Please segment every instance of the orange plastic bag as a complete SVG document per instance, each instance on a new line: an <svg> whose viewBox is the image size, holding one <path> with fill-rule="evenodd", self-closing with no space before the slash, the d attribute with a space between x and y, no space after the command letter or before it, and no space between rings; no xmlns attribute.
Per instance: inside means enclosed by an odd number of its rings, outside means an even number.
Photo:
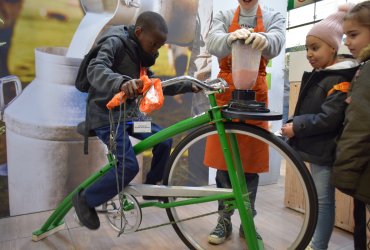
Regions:
<svg viewBox="0 0 370 250"><path fill-rule="evenodd" d="M143 90L143 97L141 101L139 106L139 110L143 113L147 114L159 109L163 106L164 98L162 89L161 80L157 78L155 78L149 79L147 75L144 75L139 79L143 80L144 85Z"/></svg>
<svg viewBox="0 0 370 250"><path fill-rule="evenodd" d="M118 106L122 103L124 103L126 99L125 95L126 94L122 91L118 93L108 102L109 103L105 106L110 110Z"/></svg>
<svg viewBox="0 0 370 250"><path fill-rule="evenodd" d="M144 93L139 106L140 111L146 114L154 111L159 109L163 106L164 98L162 89L161 80L157 78L150 78L144 73L140 78L143 82L143 89L138 89L139 93ZM110 110L116 107L125 102L126 98L124 92L120 92L114 96L108 103L106 107Z"/></svg>

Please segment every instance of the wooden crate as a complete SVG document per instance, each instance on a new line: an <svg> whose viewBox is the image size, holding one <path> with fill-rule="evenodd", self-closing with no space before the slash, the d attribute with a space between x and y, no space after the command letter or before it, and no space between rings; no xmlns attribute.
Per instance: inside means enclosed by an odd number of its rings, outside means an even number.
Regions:
<svg viewBox="0 0 370 250"><path fill-rule="evenodd" d="M336 213L335 226L350 232L353 232L354 227L353 212L353 201L351 197L340 192L341 191L336 190ZM303 191L299 186L299 182L290 167L288 163L286 167L285 186L285 206L301 212L304 211ZM289 112L289 116L293 115L296 104L298 97L300 86L300 82L291 82L290 87Z"/></svg>
<svg viewBox="0 0 370 250"><path fill-rule="evenodd" d="M301 186L298 180L289 163L286 164L285 186L285 195L284 200L285 206L291 208L295 210L303 213L305 211L305 207L303 191Z"/></svg>
<svg viewBox="0 0 370 250"><path fill-rule="evenodd" d="M335 198L336 200L336 211L335 226L336 226L350 232L354 232L354 228L353 207L353 198L343 193L338 190L336 190Z"/></svg>

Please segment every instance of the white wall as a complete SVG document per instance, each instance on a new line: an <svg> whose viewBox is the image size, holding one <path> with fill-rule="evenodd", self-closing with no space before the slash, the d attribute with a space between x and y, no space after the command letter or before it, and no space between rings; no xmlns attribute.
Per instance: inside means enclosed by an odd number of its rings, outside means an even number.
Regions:
<svg viewBox="0 0 370 250"><path fill-rule="evenodd" d="M295 52L290 52L289 67L289 82L296 81L301 81L302 76L305 70L309 72L313 70L311 66L306 58L306 51L299 51ZM340 54L350 54L349 50L348 49L345 45L341 45L338 52Z"/></svg>

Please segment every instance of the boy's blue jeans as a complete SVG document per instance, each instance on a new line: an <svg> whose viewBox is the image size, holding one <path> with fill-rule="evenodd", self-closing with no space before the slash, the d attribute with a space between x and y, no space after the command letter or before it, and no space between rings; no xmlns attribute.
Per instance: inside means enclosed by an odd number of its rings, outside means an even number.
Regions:
<svg viewBox="0 0 370 250"><path fill-rule="evenodd" d="M257 213L255 207L255 203L257 191L259 180L259 175L256 173L245 173L245 175L249 197L251 204L252 211L254 217ZM231 182L227 171L217 170L216 177L216 184L218 188L231 188ZM225 206L223 201L221 200L219 203L218 209L220 216L227 217L225 218L230 218L231 216L234 212L234 210L226 211L224 211Z"/></svg>
<svg viewBox="0 0 370 250"><path fill-rule="evenodd" d="M316 250L327 249L330 240L334 225L335 219L335 188L330 183L330 179L332 167L328 166L317 165L311 163L310 166L311 170L311 174L313 178L317 192L318 200L318 218L316 227L311 244L311 247Z"/></svg>
<svg viewBox="0 0 370 250"><path fill-rule="evenodd" d="M161 130L161 127L153 123L152 124L152 133L132 133L132 125L120 125L118 131L116 138L116 152L115 154L118 161L117 165L118 169L116 178L116 168L114 167L103 176L84 191L84 193L88 206L93 207L98 206L111 199L118 194L117 185L121 192L122 186L122 163L124 157L124 174L123 178L124 182L124 186L126 186L132 181L139 171L139 166L130 140L129 139L129 135L140 140L142 140ZM146 177L145 184L155 184L162 180L165 166L169 158L172 142L172 138L155 145L152 150L153 156L151 164L151 168ZM110 128L109 125L95 129L95 132L99 139L101 140L109 147ZM125 144L125 154L122 152ZM126 131L125 139L123 135ZM119 184L116 183L118 179Z"/></svg>

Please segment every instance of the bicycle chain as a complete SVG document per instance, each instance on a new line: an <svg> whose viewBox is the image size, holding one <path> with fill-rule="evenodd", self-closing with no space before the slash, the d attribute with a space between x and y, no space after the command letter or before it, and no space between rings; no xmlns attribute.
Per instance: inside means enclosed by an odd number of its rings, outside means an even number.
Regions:
<svg viewBox="0 0 370 250"><path fill-rule="evenodd" d="M156 225L148 227L142 228L139 229L134 232L144 231L146 230L158 228L163 226L172 225L176 223L187 221L194 219L196 219L207 216L215 214L220 212L217 210L212 212L211 212L187 218L175 221L171 221L169 222ZM124 229L120 231L118 237L122 234L124 233ZM230 204L228 209L236 209L231 205ZM226 203L230 202L232 205L232 202L230 201L225 201L225 203Z"/></svg>
<svg viewBox="0 0 370 250"><path fill-rule="evenodd" d="M158 228L164 226L170 225L181 222L186 221L203 217L215 214L220 212L217 210L215 211L203 214L196 216L190 217L183 219L175 221L171 221L167 223L159 224L157 225L144 228L142 228L135 231L137 232L142 231L150 229ZM236 209L231 205L229 205L228 209ZM225 203L233 203L230 201L225 201Z"/></svg>
<svg viewBox="0 0 370 250"><path fill-rule="evenodd" d="M162 227L162 226L173 225L173 224L181 222L186 221L203 217L218 213L220 211L213 211L215 212L210 212L205 214L197 215L199 216L190 217L183 219L175 221L171 221L167 223L160 224L148 227L138 229L138 230L135 231L137 232L152 229Z"/></svg>
<svg viewBox="0 0 370 250"><path fill-rule="evenodd" d="M192 217L190 217L183 219L175 221L172 221L165 223L152 226L143 228L141 228L135 231L136 232L143 231L151 229L158 228L164 226L170 225L181 222L186 221L203 217L211 215L218 213L220 212L218 211L215 211L207 213ZM96 212L103 214L107 213L107 211L103 210L101 210ZM121 229L118 235L118 237L125 232Z"/></svg>

